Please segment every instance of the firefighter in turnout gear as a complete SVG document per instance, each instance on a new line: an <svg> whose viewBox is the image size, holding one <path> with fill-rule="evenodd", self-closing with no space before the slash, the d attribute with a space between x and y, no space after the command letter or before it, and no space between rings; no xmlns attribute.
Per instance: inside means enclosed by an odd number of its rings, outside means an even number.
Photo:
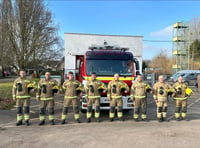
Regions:
<svg viewBox="0 0 200 148"><path fill-rule="evenodd" d="M170 85L164 82L164 78L161 74L159 77L159 82L155 83L153 87L153 91L154 95L153 96L157 106L157 117L159 122L166 121L170 121L167 119L167 115L168 99L168 91L171 87Z"/></svg>
<svg viewBox="0 0 200 148"><path fill-rule="evenodd" d="M59 86L57 81L51 78L51 76L50 72L46 72L45 75L45 79L40 80L38 84L38 90L36 96L37 102L38 100L40 105L39 116L40 122L39 124L40 126L45 124L45 116L46 108L48 108L49 120L51 125L55 125L54 118L54 93L59 93Z"/></svg>
<svg viewBox="0 0 200 148"><path fill-rule="evenodd" d="M147 109L147 99L146 101L147 96L146 93L149 92L147 93L152 93L152 88L147 83L142 81L142 77L139 73L139 75L137 75L137 81L132 84L131 89L131 100L133 100L134 104L134 120L137 121L139 120L139 112L141 107L141 118L143 121L147 121L147 117L146 113Z"/></svg>
<svg viewBox="0 0 200 148"><path fill-rule="evenodd" d="M178 79L178 82L174 83L173 88L174 88L176 92L174 96L175 106L175 117L177 121L186 120L186 121L190 120L186 118L187 108L187 98L191 95L192 91L187 85L182 82L183 80L184 79L180 76Z"/></svg>
<svg viewBox="0 0 200 148"><path fill-rule="evenodd" d="M35 84L28 79L26 77L26 72L23 70L21 70L20 73L20 77L15 80L13 86L12 93L14 102L15 101L16 101L17 113L17 121L16 126L22 125L23 123L23 119L25 120L25 124L28 126L30 125L29 121L30 117L29 113L30 111L30 93L29 95L30 90L35 88Z"/></svg>
<svg viewBox="0 0 200 148"><path fill-rule="evenodd" d="M91 81L87 81L89 82L87 83L85 89L86 95L85 95L87 103L87 115L86 113L87 118L87 122L91 122L92 110L93 104L95 104L95 117L97 122L100 122L100 101L101 93L106 91L106 87L105 87L104 83L103 83L100 81L96 80L96 74L94 71L91 76Z"/></svg>
<svg viewBox="0 0 200 148"><path fill-rule="evenodd" d="M69 80L65 81L62 86L64 91L65 91L64 98L64 105L62 115L62 120L61 124L65 124L66 123L65 119L66 120L68 112L68 109L72 102L74 113L74 117L78 124L79 122L80 124L79 105L79 101L80 95L83 90L83 86L79 81L75 80L74 81L74 77L73 72L69 72L68 74Z"/></svg>
<svg viewBox="0 0 200 148"><path fill-rule="evenodd" d="M115 74L114 76L114 80L110 81L108 85L108 89L107 96L110 101L110 111L109 115L111 123L113 120L114 122L115 111L115 107L117 104L118 108L118 114L117 114L119 119L122 121L124 121L123 114L123 107L122 109L123 104L122 97L122 93L126 93L130 90L129 89L128 85L124 82L119 80L119 74Z"/></svg>

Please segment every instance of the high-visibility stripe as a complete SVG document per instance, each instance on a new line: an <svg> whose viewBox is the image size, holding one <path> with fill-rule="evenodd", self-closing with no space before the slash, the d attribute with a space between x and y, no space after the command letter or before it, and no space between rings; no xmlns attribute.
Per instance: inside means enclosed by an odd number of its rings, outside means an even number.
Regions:
<svg viewBox="0 0 200 148"><path fill-rule="evenodd" d="M141 117L142 119L146 119L147 117L147 115L146 114L142 114Z"/></svg>
<svg viewBox="0 0 200 148"><path fill-rule="evenodd" d="M90 99L100 98L100 96L88 96L89 100Z"/></svg>
<svg viewBox="0 0 200 148"><path fill-rule="evenodd" d="M30 98L30 96L16 96L16 98L21 99Z"/></svg>
<svg viewBox="0 0 200 148"><path fill-rule="evenodd" d="M139 115L138 114L134 114L134 119L140 118L139 117Z"/></svg>
<svg viewBox="0 0 200 148"><path fill-rule="evenodd" d="M55 98L52 97L48 97L50 98L40 98L40 100L51 100Z"/></svg>
<svg viewBox="0 0 200 148"><path fill-rule="evenodd" d="M123 117L123 113L121 112L119 112L117 113L118 117L119 118Z"/></svg>
<svg viewBox="0 0 200 148"><path fill-rule="evenodd" d="M167 99L167 97L157 97L158 101L166 101Z"/></svg>
<svg viewBox="0 0 200 148"><path fill-rule="evenodd" d="M24 116L24 120L29 120L30 118L29 114L25 114Z"/></svg>
<svg viewBox="0 0 200 148"><path fill-rule="evenodd" d="M80 115L76 113L74 115L75 120L79 119L80 117Z"/></svg>
<svg viewBox="0 0 200 148"><path fill-rule="evenodd" d="M174 97L175 100L186 100L187 98L188 97L177 98L179 97Z"/></svg>
<svg viewBox="0 0 200 148"><path fill-rule="evenodd" d="M147 97L145 96L135 96L133 97L141 99Z"/></svg>
<svg viewBox="0 0 200 148"><path fill-rule="evenodd" d="M91 118L92 114L91 112L87 112L86 117L87 115L87 119L90 118Z"/></svg>
<svg viewBox="0 0 200 148"><path fill-rule="evenodd" d="M40 122L41 121L45 120L45 116L44 115L40 115L39 120L40 118Z"/></svg>
<svg viewBox="0 0 200 148"><path fill-rule="evenodd" d="M186 113L182 112L181 114L182 118L185 118L186 117Z"/></svg>
<svg viewBox="0 0 200 148"><path fill-rule="evenodd" d="M175 113L175 118L179 118L180 117L180 113Z"/></svg>
<svg viewBox="0 0 200 148"><path fill-rule="evenodd" d="M126 81L131 81L135 79L134 77L119 77L119 80ZM100 80L114 80L114 78L112 77L98 77L95 79ZM89 81L91 78L91 77L84 76L83 79L84 77L84 79Z"/></svg>
<svg viewBox="0 0 200 148"><path fill-rule="evenodd" d="M61 119L64 120L67 118L67 115L63 114L62 115Z"/></svg>
<svg viewBox="0 0 200 148"><path fill-rule="evenodd" d="M23 120L23 115L19 115L18 113L17 117L17 121L19 121Z"/></svg>
<svg viewBox="0 0 200 148"><path fill-rule="evenodd" d="M99 118L100 117L100 113L98 112L99 113L95 112L95 118Z"/></svg>
<svg viewBox="0 0 200 148"><path fill-rule="evenodd" d="M66 96L63 98L68 99L73 99L78 97L76 96Z"/></svg>
<svg viewBox="0 0 200 148"><path fill-rule="evenodd" d="M121 95L119 96L110 96L114 99L117 99L123 97Z"/></svg>
<svg viewBox="0 0 200 148"><path fill-rule="evenodd" d="M49 120L54 120L54 115L49 115Z"/></svg>
<svg viewBox="0 0 200 148"><path fill-rule="evenodd" d="M114 118L114 113L111 113L110 111L109 116L110 118Z"/></svg>
<svg viewBox="0 0 200 148"><path fill-rule="evenodd" d="M41 96L38 95L35 97L39 98Z"/></svg>

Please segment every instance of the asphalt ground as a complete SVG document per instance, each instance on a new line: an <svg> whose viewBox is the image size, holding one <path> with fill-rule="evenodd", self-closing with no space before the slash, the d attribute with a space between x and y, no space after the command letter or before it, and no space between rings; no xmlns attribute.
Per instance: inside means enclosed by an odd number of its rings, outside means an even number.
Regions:
<svg viewBox="0 0 200 148"><path fill-rule="evenodd" d="M16 109L14 108L10 110L0 110L0 140L1 138L0 148L16 147L38 147L36 148L45 147L71 147L83 147L87 148L94 147L100 148L101 147L130 147L169 148L173 147L182 148L187 147L195 148L200 147L200 139L199 141L200 133L200 94L198 93L196 88L193 88L194 93L188 100L188 117L191 121L181 121L179 122L174 119L174 102L172 98L169 98L169 102L167 115L170 120L169 122L165 122L159 123L156 118L156 105L153 100L152 95L148 95L147 106L147 113L149 122L140 121L136 123L133 119L133 110L124 111L124 115L125 121L123 122L116 119L114 122L109 122L109 111L101 111L101 118L102 122L96 123L93 118L91 123L86 123L86 114L80 112L82 123L76 123L73 118L72 108L70 108L70 112L67 119L68 123L64 125L60 125L63 102L63 95L57 95L55 101L55 117L56 125L53 126L49 124L47 119L45 126L38 126L39 121L38 116L39 106L37 101L33 97L31 100L31 125L28 127L24 125L17 127L15 126L16 120Z"/></svg>

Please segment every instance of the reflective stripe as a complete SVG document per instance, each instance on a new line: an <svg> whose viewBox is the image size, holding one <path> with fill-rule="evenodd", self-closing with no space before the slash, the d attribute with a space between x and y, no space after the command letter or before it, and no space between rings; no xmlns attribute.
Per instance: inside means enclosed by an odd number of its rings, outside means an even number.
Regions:
<svg viewBox="0 0 200 148"><path fill-rule="evenodd" d="M146 119L147 117L147 115L146 114L142 114L141 117L142 119Z"/></svg>
<svg viewBox="0 0 200 148"><path fill-rule="evenodd" d="M166 101L167 99L167 97L157 97L158 101Z"/></svg>
<svg viewBox="0 0 200 148"><path fill-rule="evenodd" d="M98 77L95 79L100 80L112 80L115 78L111 77ZM119 77L119 80L123 80L127 81L129 80L133 80L136 78L132 77ZM92 78L90 77L84 76L83 78L86 80L90 80Z"/></svg>
<svg viewBox="0 0 200 148"><path fill-rule="evenodd" d="M80 117L80 115L75 113L74 116L75 120L79 119Z"/></svg>
<svg viewBox="0 0 200 148"><path fill-rule="evenodd" d="M76 96L66 96L63 98L68 99L73 99L78 97Z"/></svg>
<svg viewBox="0 0 200 148"><path fill-rule="evenodd" d="M133 95L129 95L132 97L133 97Z"/></svg>
<svg viewBox="0 0 200 148"><path fill-rule="evenodd" d="M14 98L16 95L13 95Z"/></svg>
<svg viewBox="0 0 200 148"><path fill-rule="evenodd" d="M116 99L123 97L121 96L111 96L111 98Z"/></svg>
<svg viewBox="0 0 200 148"><path fill-rule="evenodd" d="M16 98L20 99L29 98L31 97L29 96L16 96Z"/></svg>
<svg viewBox="0 0 200 148"><path fill-rule="evenodd" d="M100 96L88 96L89 100L90 99L100 98Z"/></svg>
<svg viewBox="0 0 200 148"><path fill-rule="evenodd" d="M140 118L139 117L139 115L138 114L134 114L134 119Z"/></svg>
<svg viewBox="0 0 200 148"><path fill-rule="evenodd" d="M41 96L38 95L35 97L39 98Z"/></svg>
<svg viewBox="0 0 200 148"><path fill-rule="evenodd" d="M184 97L180 98L174 97L175 100L186 100L187 98L188 97Z"/></svg>
<svg viewBox="0 0 200 148"><path fill-rule="evenodd" d="M95 112L95 118L99 118L100 117L100 113L98 112L99 113Z"/></svg>
<svg viewBox="0 0 200 148"><path fill-rule="evenodd" d="M23 115L19 115L18 113L17 117L17 121L19 121L23 120Z"/></svg>
<svg viewBox="0 0 200 148"><path fill-rule="evenodd" d="M45 120L45 116L41 115L40 116L39 118L40 120L41 121Z"/></svg>
<svg viewBox="0 0 200 148"><path fill-rule="evenodd" d="M119 119L120 118L124 115L123 114L122 112L118 112L117 114Z"/></svg>
<svg viewBox="0 0 200 148"><path fill-rule="evenodd" d="M40 98L40 100L51 100L55 98L52 97L48 97L50 98Z"/></svg>
<svg viewBox="0 0 200 148"><path fill-rule="evenodd" d="M157 118L161 118L162 117L162 113L157 113Z"/></svg>
<svg viewBox="0 0 200 148"><path fill-rule="evenodd" d="M30 118L31 117L27 114L24 115L24 120L29 120Z"/></svg>
<svg viewBox="0 0 200 148"><path fill-rule="evenodd" d="M109 116L110 118L114 118L114 113L111 113L110 111Z"/></svg>
<svg viewBox="0 0 200 148"><path fill-rule="evenodd" d="M182 118L185 118L186 117L186 113L181 112L183 113L181 113Z"/></svg>
<svg viewBox="0 0 200 148"><path fill-rule="evenodd" d="M145 96L135 96L133 97L141 99L147 97Z"/></svg>
<svg viewBox="0 0 200 148"><path fill-rule="evenodd" d="M54 115L49 115L49 120L54 120Z"/></svg>
<svg viewBox="0 0 200 148"><path fill-rule="evenodd" d="M62 114L62 115L61 119L64 120L67 118L67 115Z"/></svg>
<svg viewBox="0 0 200 148"><path fill-rule="evenodd" d="M167 114L166 112L162 112L163 117L165 118Z"/></svg>
<svg viewBox="0 0 200 148"><path fill-rule="evenodd" d="M87 116L86 114L88 120L89 117L90 119L92 115L92 113L91 112L87 112Z"/></svg>
<svg viewBox="0 0 200 148"><path fill-rule="evenodd" d="M175 118L179 118L180 117L180 113L175 113Z"/></svg>

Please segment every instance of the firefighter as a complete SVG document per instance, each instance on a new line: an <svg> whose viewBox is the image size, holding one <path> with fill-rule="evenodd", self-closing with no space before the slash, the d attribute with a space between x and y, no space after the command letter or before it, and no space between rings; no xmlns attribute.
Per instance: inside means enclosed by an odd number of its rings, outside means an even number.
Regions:
<svg viewBox="0 0 200 148"><path fill-rule="evenodd" d="M97 122L100 122L100 101L101 93L104 92L105 94L106 89L105 84L100 81L96 80L96 74L94 71L91 75L91 81L87 81L89 82L87 83L85 89L86 95L85 95L87 103L87 112L86 117L87 115L87 121L88 123L91 122L92 110L93 104L95 104L95 117Z"/></svg>
<svg viewBox="0 0 200 148"><path fill-rule="evenodd" d="M29 122L30 118L30 114L29 116L30 108L30 90L35 88L35 84L28 79L26 78L26 74L25 70L20 70L20 77L17 78L14 82L12 91L13 99L15 102L16 100L17 114L17 121L16 126L22 125L23 123L23 118L25 121L25 123L28 127L30 124Z"/></svg>
<svg viewBox="0 0 200 148"><path fill-rule="evenodd" d="M185 120L188 121L190 120L187 118L186 119L187 107L187 98L192 94L192 90L187 85L183 83L183 77L179 76L181 77L178 77L178 82L177 82L173 85L173 89L174 88L176 92L174 96L175 106L176 107L175 110L175 117L177 121Z"/></svg>
<svg viewBox="0 0 200 148"><path fill-rule="evenodd" d="M153 93L154 93L153 97L156 103L157 107L157 117L159 122L166 121L170 121L167 118L167 114L168 100L168 96L169 92L172 93L169 91L171 88L171 86L165 82L164 83L164 78L161 74L159 77L159 82L155 83L153 87Z"/></svg>
<svg viewBox="0 0 200 148"><path fill-rule="evenodd" d="M124 121L123 114L123 110L122 105L123 107L122 97L122 93L126 93L130 90L129 89L128 85L124 82L119 80L119 74L115 74L114 76L114 80L110 81L108 85L108 89L107 96L110 101L110 111L109 115L111 123L113 120L114 122L115 111L115 107L117 104L118 108L118 113L117 113L119 120Z"/></svg>
<svg viewBox="0 0 200 148"><path fill-rule="evenodd" d="M68 74L69 80L68 80L64 82L62 87L65 92L64 99L64 105L62 115L62 120L61 124L65 124L66 123L65 119L66 120L68 112L68 109L72 102L74 113L74 117L77 123L79 123L81 122L79 118L80 118L79 111L79 101L82 90L83 92L83 87L81 83L79 81L75 80L74 81L74 77L73 72L69 72Z"/></svg>
<svg viewBox="0 0 200 148"><path fill-rule="evenodd" d="M59 86L57 81L51 78L51 76L50 72L46 72L45 75L45 79L40 80L38 84L38 88L36 96L36 98L40 105L39 116L40 123L38 124L41 126L45 124L45 116L46 108L48 108L49 121L51 125L55 125L54 118L54 93L59 93Z"/></svg>
<svg viewBox="0 0 200 148"><path fill-rule="evenodd" d="M152 93L152 88L147 83L142 81L142 76L143 75L139 74L137 76L137 81L132 84L131 89L131 100L133 100L134 104L134 117L133 117L135 121L138 121L139 119L139 112L141 107L141 119L144 121L148 121L147 118L146 112L147 108L146 110L147 104L147 99L146 101L147 96L146 93L149 92L147 93Z"/></svg>

